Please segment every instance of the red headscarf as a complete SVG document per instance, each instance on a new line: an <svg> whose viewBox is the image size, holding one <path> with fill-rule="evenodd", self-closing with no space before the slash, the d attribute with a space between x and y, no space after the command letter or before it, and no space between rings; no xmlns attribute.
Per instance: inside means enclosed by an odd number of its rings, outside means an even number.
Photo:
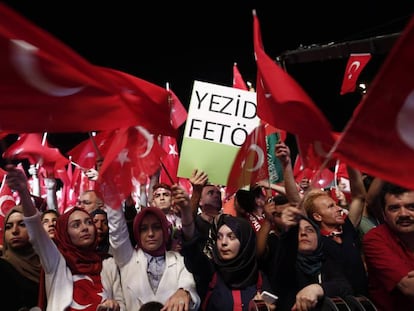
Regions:
<svg viewBox="0 0 414 311"><path fill-rule="evenodd" d="M88 215L90 215L84 209L75 207L67 212L59 216L57 221L56 228L55 242L59 250L64 257L68 266L73 274L99 275L102 269L102 259L96 250L98 243L95 227L95 242L87 248L79 248L73 244L68 233L68 224L70 215L76 211L81 211Z"/></svg>
<svg viewBox="0 0 414 311"><path fill-rule="evenodd" d="M133 231L134 237L137 243L137 246L147 253L153 256L160 256L165 253L170 236L169 227L169 223L164 213L159 208L155 207L148 207L140 210L140 211L135 217L133 227ZM153 251L145 250L142 246L140 235L140 227L143 219L147 214L152 214L158 218L161 224L163 232L163 242L159 249Z"/></svg>

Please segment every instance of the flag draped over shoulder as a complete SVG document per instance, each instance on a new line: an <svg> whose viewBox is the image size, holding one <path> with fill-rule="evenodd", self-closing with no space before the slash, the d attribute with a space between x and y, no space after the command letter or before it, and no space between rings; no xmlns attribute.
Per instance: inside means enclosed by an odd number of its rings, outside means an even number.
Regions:
<svg viewBox="0 0 414 311"><path fill-rule="evenodd" d="M170 112L168 102L168 92L163 88L128 74L107 68L92 65L68 47L0 2L0 110L0 129L14 133L37 132L83 132L114 129L120 127L142 125L152 132L167 135L177 135L169 122Z"/></svg>
<svg viewBox="0 0 414 311"><path fill-rule="evenodd" d="M306 93L291 76L287 73L270 58L264 51L261 37L259 21L255 11L253 11L254 25L254 47L257 66L257 81L256 85L257 99L257 112L259 117L266 122L277 128L282 129L292 134L299 134L310 139L332 143L331 131L331 127L328 121Z"/></svg>
<svg viewBox="0 0 414 311"><path fill-rule="evenodd" d="M414 90L414 81L413 77L414 67L414 16L399 37L372 83L370 88L347 125L336 147L336 153L347 164L369 174L409 188L414 189Z"/></svg>
<svg viewBox="0 0 414 311"><path fill-rule="evenodd" d="M367 53L353 53L348 60L344 75L343 81L340 94L342 95L351 92L355 91L356 87L356 83L360 74L367 64L371 58L371 54Z"/></svg>
<svg viewBox="0 0 414 311"><path fill-rule="evenodd" d="M229 196L234 193L240 188L252 185L261 180L268 179L269 177L268 165L266 147L266 134L265 125L261 124L254 129L247 137L245 141L238 151L237 153L227 180L226 191Z"/></svg>

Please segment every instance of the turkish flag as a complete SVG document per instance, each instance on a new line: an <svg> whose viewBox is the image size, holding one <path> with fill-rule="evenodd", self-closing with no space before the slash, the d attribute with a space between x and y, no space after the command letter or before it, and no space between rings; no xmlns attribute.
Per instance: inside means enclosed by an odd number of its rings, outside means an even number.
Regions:
<svg viewBox="0 0 414 311"><path fill-rule="evenodd" d="M135 188L135 183L143 183L160 168L162 159L167 155L156 139L145 128L139 127L132 127L128 128L122 128L114 131L115 135L107 152L104 156L104 160L99 171L98 183L107 203L113 207L120 206L120 204Z"/></svg>
<svg viewBox="0 0 414 311"><path fill-rule="evenodd" d="M338 144L336 152L341 159L348 165L357 168L363 172L390 182L409 188L414 189L414 121L414 82L413 78L414 66L414 16L400 35L372 83L370 88L360 104L358 110L347 124Z"/></svg>
<svg viewBox="0 0 414 311"><path fill-rule="evenodd" d="M299 135L297 135L296 140L298 148L299 153L304 167L308 168L312 170L316 170L323 166L329 168L334 167L336 163L336 159L330 155L330 151L334 144L323 143L319 141L313 141ZM336 140L337 133L333 132L332 135Z"/></svg>
<svg viewBox="0 0 414 311"><path fill-rule="evenodd" d="M4 224L4 219L7 214L10 210L12 208L17 205L15 199L11 190L8 186L6 182L5 183L6 176L4 175L2 179L2 183L0 189L0 237L0 241L3 241L4 229L3 222Z"/></svg>
<svg viewBox="0 0 414 311"><path fill-rule="evenodd" d="M300 135L309 139L332 143L331 130L331 126L325 117L302 88L298 85L296 81L270 58L264 51L261 38L259 21L254 10L254 48L257 66L257 81L256 85L257 99L257 114L261 119L277 128L282 129L292 134Z"/></svg>
<svg viewBox="0 0 414 311"><path fill-rule="evenodd" d="M265 127L262 123L252 131L247 137L245 141L238 151L232 166L227 182L226 191L229 196L234 193L239 189L249 185L253 185L260 180L269 179L268 164L267 160Z"/></svg>
<svg viewBox="0 0 414 311"><path fill-rule="evenodd" d="M131 75L108 68L92 65L64 44L0 2L0 111L0 129L16 133L41 132L83 132L114 129L120 127L141 125L153 132L168 135L176 135L176 130L171 127L167 90Z"/></svg>
<svg viewBox="0 0 414 311"><path fill-rule="evenodd" d="M3 154L3 158L20 159L27 159L32 164L38 164L44 167L48 174L53 174L55 170L66 166L69 162L69 160L61 154L58 148L50 148L46 142L43 146L41 134L37 133L24 133L18 136L17 141L8 147Z"/></svg>
<svg viewBox="0 0 414 311"><path fill-rule="evenodd" d="M330 186L334 180L334 174L329 168L325 168L320 171L317 169L313 169L302 166L301 157L297 155L294 165L293 173L294 173L295 180L298 184L304 178L311 180L311 184L316 187L324 188ZM317 180L314 179L317 178Z"/></svg>
<svg viewBox="0 0 414 311"><path fill-rule="evenodd" d="M170 119L171 117L171 123L174 129L178 129L186 120L188 115L187 111L181 102L173 91L169 89L168 91L169 93L169 99L171 107L171 114Z"/></svg>
<svg viewBox="0 0 414 311"><path fill-rule="evenodd" d="M107 152L111 140L114 133L113 131L104 131L97 133L97 135L84 140L67 152L73 162L74 162L83 169L87 170L91 168L95 168L98 157L100 157Z"/></svg>
<svg viewBox="0 0 414 311"><path fill-rule="evenodd" d="M160 175L160 183L173 184L178 183L179 179L177 175L179 160L179 156L177 142L175 138L168 136L163 136L162 139L162 146L164 150L167 154L164 158L162 162L163 164Z"/></svg>
<svg viewBox="0 0 414 311"><path fill-rule="evenodd" d="M371 58L371 54L367 53L353 53L349 57L344 75L343 81L340 94L343 95L347 93L355 91L356 85L357 80L360 74L367 64Z"/></svg>
<svg viewBox="0 0 414 311"><path fill-rule="evenodd" d="M7 173L4 169L0 168L0 179L3 180L4 176L8 174Z"/></svg>
<svg viewBox="0 0 414 311"><path fill-rule="evenodd" d="M233 87L236 88L244 90L248 90L248 88L238 69L237 64L238 63L234 63L233 68Z"/></svg>

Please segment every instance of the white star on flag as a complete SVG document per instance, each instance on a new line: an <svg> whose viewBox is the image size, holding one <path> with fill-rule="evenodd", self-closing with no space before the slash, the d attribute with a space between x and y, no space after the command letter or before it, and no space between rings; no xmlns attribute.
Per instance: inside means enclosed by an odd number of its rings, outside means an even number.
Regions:
<svg viewBox="0 0 414 311"><path fill-rule="evenodd" d="M123 148L119 154L118 153L117 161L120 162L121 166L122 168L126 162L131 162L130 158L128 158L128 150L129 149L125 148L124 149Z"/></svg>
<svg viewBox="0 0 414 311"><path fill-rule="evenodd" d="M168 153L169 155L178 156L178 153L176 149L176 145L174 144L169 144L169 153Z"/></svg>

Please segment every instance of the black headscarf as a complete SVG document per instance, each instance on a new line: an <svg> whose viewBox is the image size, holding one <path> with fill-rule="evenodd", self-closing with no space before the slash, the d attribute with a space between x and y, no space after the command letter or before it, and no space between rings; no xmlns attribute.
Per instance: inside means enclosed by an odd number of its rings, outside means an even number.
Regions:
<svg viewBox="0 0 414 311"><path fill-rule="evenodd" d="M244 288L257 282L258 272L256 257L256 236L250 224L246 219L226 214L221 214L212 229L211 237L216 241L219 228L225 224L232 230L240 242L240 250L236 257L230 260L222 260L219 255L216 242L213 245L212 253L213 255L213 259L216 269L220 276L227 285L232 288Z"/></svg>
<svg viewBox="0 0 414 311"><path fill-rule="evenodd" d="M304 216L300 218L310 223L314 228L316 232L318 241L316 250L309 254L302 254L298 250L296 263L297 269L310 276L317 274L319 274L322 266L323 257L322 244L322 240L319 227L315 222Z"/></svg>

